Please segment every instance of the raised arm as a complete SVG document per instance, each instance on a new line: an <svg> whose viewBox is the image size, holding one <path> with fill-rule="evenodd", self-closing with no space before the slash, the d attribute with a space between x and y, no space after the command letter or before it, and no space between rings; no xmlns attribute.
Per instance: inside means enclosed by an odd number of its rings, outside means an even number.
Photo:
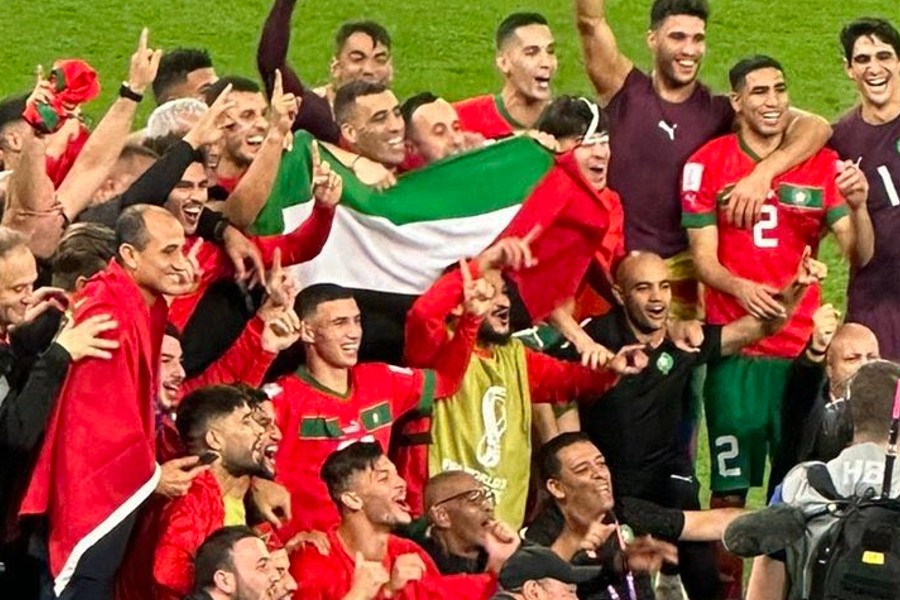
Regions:
<svg viewBox="0 0 900 600"><path fill-rule="evenodd" d="M865 175L853 161L842 161L835 184L839 191L846 201L849 214L833 220L829 218L830 227L835 236L844 255L855 269L863 268L874 255L875 245L873 225L867 207L869 185ZM829 217L837 212L833 210L829 212Z"/></svg>
<svg viewBox="0 0 900 600"><path fill-rule="evenodd" d="M297 112L297 99L293 94L283 92L281 73L276 71L274 91L271 96L269 114L269 129L259 152L240 181L224 203L223 212L237 228L246 229L254 222L265 204L274 184L280 164L286 137L290 135L291 127Z"/></svg>
<svg viewBox="0 0 900 600"><path fill-rule="evenodd" d="M575 0L576 23L581 42L584 61L588 75L596 91L601 105L605 106L623 86L626 78L633 68L633 62L620 52L613 32L606 18L605 11L605 0Z"/></svg>
<svg viewBox="0 0 900 600"><path fill-rule="evenodd" d="M70 171L60 186L57 195L67 218L71 221L90 204L91 199L114 165L126 143L137 108L137 101L124 97L118 97L91 135ZM138 48L131 58L127 85L134 94L142 94L155 78L162 52L148 47L148 32L146 28L141 33Z"/></svg>

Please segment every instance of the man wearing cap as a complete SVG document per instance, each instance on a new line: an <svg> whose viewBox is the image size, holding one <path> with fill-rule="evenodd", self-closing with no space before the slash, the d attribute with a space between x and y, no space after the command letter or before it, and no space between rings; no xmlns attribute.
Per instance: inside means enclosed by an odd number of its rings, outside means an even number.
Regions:
<svg viewBox="0 0 900 600"><path fill-rule="evenodd" d="M535 545L528 545L522 547L511 556L500 571L498 581L501 590L491 600L525 599L530 600L576 600L576 584L586 583L600 576L602 568L598 566L574 566L561 558L550 549Z"/></svg>

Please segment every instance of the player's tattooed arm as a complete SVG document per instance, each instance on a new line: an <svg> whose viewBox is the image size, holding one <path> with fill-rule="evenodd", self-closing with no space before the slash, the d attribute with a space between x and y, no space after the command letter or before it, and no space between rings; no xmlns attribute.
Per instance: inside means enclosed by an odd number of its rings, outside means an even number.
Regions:
<svg viewBox="0 0 900 600"><path fill-rule="evenodd" d="M606 18L605 0L575 0L576 21L587 73L595 88L601 105L605 106L623 86L626 78L634 66L633 62L619 50L615 36Z"/></svg>

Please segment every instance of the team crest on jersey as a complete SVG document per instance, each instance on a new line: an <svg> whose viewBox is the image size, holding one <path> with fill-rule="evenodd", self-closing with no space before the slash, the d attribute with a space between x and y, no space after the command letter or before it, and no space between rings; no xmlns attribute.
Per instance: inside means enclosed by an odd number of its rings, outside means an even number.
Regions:
<svg viewBox="0 0 900 600"><path fill-rule="evenodd" d="M672 356L667 352L663 352L659 357L656 362L656 368L664 375L668 375L674 365L674 360Z"/></svg>

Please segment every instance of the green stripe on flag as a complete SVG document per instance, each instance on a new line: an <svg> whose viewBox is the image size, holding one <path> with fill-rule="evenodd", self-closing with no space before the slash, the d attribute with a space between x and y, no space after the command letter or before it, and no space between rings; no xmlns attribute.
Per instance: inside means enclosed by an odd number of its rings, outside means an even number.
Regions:
<svg viewBox="0 0 900 600"><path fill-rule="evenodd" d="M553 164L553 156L536 142L526 137L517 138L497 143L477 151L465 153L401 176L396 186L382 193L364 185L346 168L322 147L321 154L344 179L342 205L362 214L384 218L396 225L475 216L522 203ZM297 132L292 151L284 154L272 192L254 225L255 233L265 235L281 233L284 227L282 212L285 208L310 201L311 136L304 132Z"/></svg>

